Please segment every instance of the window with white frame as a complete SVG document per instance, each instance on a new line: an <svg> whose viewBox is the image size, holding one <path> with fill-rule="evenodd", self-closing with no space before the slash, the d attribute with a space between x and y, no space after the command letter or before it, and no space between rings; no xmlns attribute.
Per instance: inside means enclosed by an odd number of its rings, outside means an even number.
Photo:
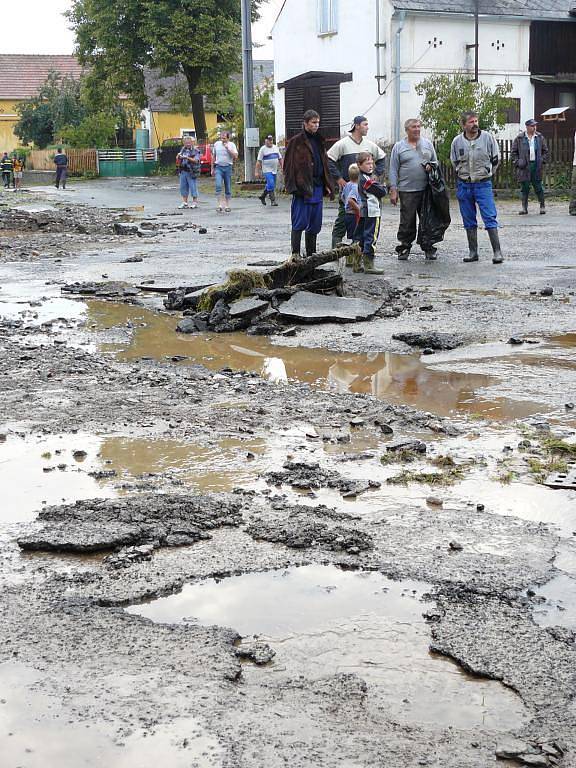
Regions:
<svg viewBox="0 0 576 768"><path fill-rule="evenodd" d="M337 0L317 0L318 8L318 34L333 34L337 32Z"/></svg>

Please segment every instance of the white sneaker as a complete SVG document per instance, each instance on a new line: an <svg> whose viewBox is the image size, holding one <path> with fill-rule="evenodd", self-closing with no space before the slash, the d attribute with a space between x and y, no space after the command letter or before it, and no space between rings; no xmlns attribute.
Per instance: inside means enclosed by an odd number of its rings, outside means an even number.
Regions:
<svg viewBox="0 0 576 768"><path fill-rule="evenodd" d="M185 209L189 207L189 205L188 204L183 202L177 207L180 209Z"/></svg>
<svg viewBox="0 0 576 768"><path fill-rule="evenodd" d="M192 209L196 209L198 207L196 202L190 203L188 207Z"/></svg>

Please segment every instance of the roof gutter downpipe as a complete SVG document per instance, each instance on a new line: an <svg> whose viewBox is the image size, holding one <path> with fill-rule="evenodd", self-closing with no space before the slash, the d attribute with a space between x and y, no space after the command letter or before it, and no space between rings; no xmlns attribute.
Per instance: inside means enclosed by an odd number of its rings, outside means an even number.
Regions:
<svg viewBox="0 0 576 768"><path fill-rule="evenodd" d="M398 15L398 25L396 31L396 35L395 56L396 60L395 73L396 78L395 99L395 113L394 140L399 141L401 137L401 118L400 113L401 91L401 35L404 27L406 16L406 11L400 11Z"/></svg>

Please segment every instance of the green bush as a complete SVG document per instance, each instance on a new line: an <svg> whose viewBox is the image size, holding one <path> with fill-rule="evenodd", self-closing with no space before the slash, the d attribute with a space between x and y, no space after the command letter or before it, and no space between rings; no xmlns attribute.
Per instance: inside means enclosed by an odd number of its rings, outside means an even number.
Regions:
<svg viewBox="0 0 576 768"><path fill-rule="evenodd" d="M96 114L85 117L78 126L68 126L62 130L62 139L69 146L73 148L107 148L115 145L116 129L116 122L114 117L105 113L96 113Z"/></svg>

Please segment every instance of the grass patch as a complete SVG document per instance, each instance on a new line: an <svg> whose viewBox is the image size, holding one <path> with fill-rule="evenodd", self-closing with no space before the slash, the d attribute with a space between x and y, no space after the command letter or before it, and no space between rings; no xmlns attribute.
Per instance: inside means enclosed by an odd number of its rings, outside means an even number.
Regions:
<svg viewBox="0 0 576 768"><path fill-rule="evenodd" d="M502 484L507 485L511 483L516 477L516 475L512 470L507 470L502 472L496 477L496 481Z"/></svg>
<svg viewBox="0 0 576 768"><path fill-rule="evenodd" d="M456 463L452 457L447 455L441 455L431 460L431 464L439 468L453 468L457 466Z"/></svg>
<svg viewBox="0 0 576 768"><path fill-rule="evenodd" d="M399 474L387 479L387 484L398 485L406 485L410 483L417 483L426 484L436 487L442 486L444 487L452 485L464 477L464 471L460 468L452 468L447 471L441 472L419 472L408 470L404 470Z"/></svg>
<svg viewBox="0 0 576 768"><path fill-rule="evenodd" d="M225 297L228 302L236 300L250 296L253 290L257 288L269 288L265 274L250 270L242 269L240 270L231 270L228 274L228 280L220 285L213 286L206 291L199 301L198 306L198 311L211 311L219 298Z"/></svg>
<svg viewBox="0 0 576 768"><path fill-rule="evenodd" d="M566 460L559 458L549 458L544 461L535 457L529 457L527 461L530 473L538 483L544 483L548 475L554 472L567 473L569 468Z"/></svg>
<svg viewBox="0 0 576 768"><path fill-rule="evenodd" d="M558 454L566 456L571 456L576 458L576 444L568 443L560 438L550 437L542 441L542 446L553 454Z"/></svg>
<svg viewBox="0 0 576 768"><path fill-rule="evenodd" d="M400 450L398 451L393 451L387 452L382 456L380 460L383 465L397 464L402 463L409 463L423 459L423 455L414 451L406 450Z"/></svg>

